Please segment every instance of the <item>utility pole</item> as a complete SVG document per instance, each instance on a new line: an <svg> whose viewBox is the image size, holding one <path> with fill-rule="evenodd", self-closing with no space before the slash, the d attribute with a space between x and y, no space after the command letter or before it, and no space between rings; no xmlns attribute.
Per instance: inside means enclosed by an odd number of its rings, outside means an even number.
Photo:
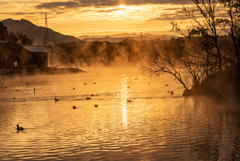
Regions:
<svg viewBox="0 0 240 161"><path fill-rule="evenodd" d="M46 46L49 41L48 27L47 18L47 13L45 13L45 26L44 39L44 46Z"/></svg>
<svg viewBox="0 0 240 161"><path fill-rule="evenodd" d="M46 45L47 45L49 41L48 26L47 17L47 13L45 13L45 24L44 39L44 47L46 47ZM48 60L50 60L50 64L52 68L53 64L53 53L51 53L49 58L49 53L48 56Z"/></svg>

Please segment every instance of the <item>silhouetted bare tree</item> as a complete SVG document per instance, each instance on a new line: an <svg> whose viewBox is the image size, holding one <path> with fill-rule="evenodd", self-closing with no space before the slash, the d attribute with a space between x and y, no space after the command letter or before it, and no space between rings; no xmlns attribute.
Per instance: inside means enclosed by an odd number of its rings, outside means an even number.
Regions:
<svg viewBox="0 0 240 161"><path fill-rule="evenodd" d="M214 75L233 68L236 64L240 67L239 53L240 35L239 37L240 27L239 21L240 11L240 2L232 0L190 0L195 4L195 8L189 8L183 7L183 12L192 23L191 29L183 30L180 27L175 21L172 21L173 30L185 37L185 49L180 51L185 55L179 60L177 66L173 66L172 63L173 55L167 50L166 51L162 45L159 50L154 51L152 56L147 60L147 65L142 68L144 72L146 72L150 75L159 75L163 73L171 73L184 87L186 90L186 84L182 76L179 76L181 71L186 71L183 76L189 76L194 86L198 86L202 81L207 79L209 76ZM172 47L173 51L175 50L175 53L179 52L178 48ZM219 15L220 9L223 14ZM222 35L228 33L228 35L224 36ZM228 41L230 37L232 41Z"/></svg>
<svg viewBox="0 0 240 161"><path fill-rule="evenodd" d="M202 54L202 58L206 59L206 62L207 68L212 68L211 66L209 67L210 63L210 59L215 59L214 64L218 66L218 71L214 71L217 72L221 72L222 70L223 59L223 55L221 52L219 45L219 37L223 30L221 26L221 22L223 22L218 19L217 7L219 7L220 2L219 4L218 0L191 0L195 5L196 8L192 9L187 8L183 6L183 12L191 21L192 19L192 28L187 30L187 32L183 32L175 21L172 22L173 28L175 31L190 39L197 45L201 47L204 51ZM200 20L198 15L198 14L202 15ZM198 36L198 39L194 38Z"/></svg>
<svg viewBox="0 0 240 161"><path fill-rule="evenodd" d="M235 56L236 56L235 60L239 68L240 66L240 60L239 51L240 29L240 1L232 0L219 0L220 4L224 5L224 7L226 10L226 17L219 18L218 20L225 25L225 32L227 32L231 38L232 40L232 47L234 48L235 52Z"/></svg>
<svg viewBox="0 0 240 161"><path fill-rule="evenodd" d="M184 43L179 40L175 40L174 44L173 42L174 40L173 39L169 41L163 41L154 48L153 49L152 53L149 57L145 64L141 66L141 68L142 72L150 76L158 76L163 74L166 73L170 74L176 78L183 86L187 91L189 89L189 85L187 77L188 77L185 72L185 67L183 63L181 63L181 59L183 59L183 54L184 46L183 48Z"/></svg>

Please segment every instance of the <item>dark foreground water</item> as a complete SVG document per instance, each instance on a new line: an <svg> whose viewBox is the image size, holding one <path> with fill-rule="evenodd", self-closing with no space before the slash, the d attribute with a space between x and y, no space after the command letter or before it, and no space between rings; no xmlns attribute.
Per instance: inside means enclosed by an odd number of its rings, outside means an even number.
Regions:
<svg viewBox="0 0 240 161"><path fill-rule="evenodd" d="M237 105L217 105L205 98L189 97L185 98L181 96L183 90L180 85L167 75L162 78L149 78L140 74L139 70L119 69L92 69L90 73L49 76L18 77L9 79L5 78L5 82L0 89L0 160L115 160L169 160L178 161L213 160L219 161L240 160L240 113L234 109ZM17 132L16 128L17 123L26 129ZM173 96L167 91L175 90ZM86 97L92 97L88 101ZM133 102L127 102L128 98ZM73 105L77 107L73 110ZM56 97L59 101L55 102Z"/></svg>

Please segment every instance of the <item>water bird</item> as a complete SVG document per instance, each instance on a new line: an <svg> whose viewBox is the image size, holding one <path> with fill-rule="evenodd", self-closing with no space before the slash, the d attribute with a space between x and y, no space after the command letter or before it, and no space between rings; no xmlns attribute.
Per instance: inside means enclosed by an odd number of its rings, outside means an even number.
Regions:
<svg viewBox="0 0 240 161"><path fill-rule="evenodd" d="M15 99L15 97L12 98Z"/></svg>
<svg viewBox="0 0 240 161"><path fill-rule="evenodd" d="M135 80L138 80L138 78L135 78Z"/></svg>
<svg viewBox="0 0 240 161"><path fill-rule="evenodd" d="M4 87L7 88L7 86Z"/></svg>
<svg viewBox="0 0 240 161"><path fill-rule="evenodd" d="M24 130L24 128L23 127L19 127L19 125L17 125L17 130L20 131Z"/></svg>
<svg viewBox="0 0 240 161"><path fill-rule="evenodd" d="M73 109L76 109L77 107L73 105Z"/></svg>
<svg viewBox="0 0 240 161"><path fill-rule="evenodd" d="M170 94L173 95L175 93L172 91L170 91Z"/></svg>
<svg viewBox="0 0 240 161"><path fill-rule="evenodd" d="M168 84L165 84L165 86L168 86Z"/></svg>
<svg viewBox="0 0 240 161"><path fill-rule="evenodd" d="M96 82L92 83L95 84L96 84Z"/></svg>
<svg viewBox="0 0 240 161"><path fill-rule="evenodd" d="M84 85L87 85L87 83L84 83Z"/></svg>
<svg viewBox="0 0 240 161"><path fill-rule="evenodd" d="M96 105L95 103L94 107L98 107L97 103Z"/></svg>
<svg viewBox="0 0 240 161"><path fill-rule="evenodd" d="M29 85L29 83L25 83L28 85Z"/></svg>
<svg viewBox="0 0 240 161"><path fill-rule="evenodd" d="M58 101L60 101L56 98L55 97L55 102Z"/></svg>
<svg viewBox="0 0 240 161"><path fill-rule="evenodd" d="M127 102L132 102L132 100L128 99L127 98Z"/></svg>
<svg viewBox="0 0 240 161"><path fill-rule="evenodd" d="M127 88L130 88L130 86L127 86Z"/></svg>
<svg viewBox="0 0 240 161"><path fill-rule="evenodd" d="M90 97L86 97L87 100L90 100L92 98Z"/></svg>
<svg viewBox="0 0 240 161"><path fill-rule="evenodd" d="M75 90L75 88L72 89Z"/></svg>
<svg viewBox="0 0 240 161"><path fill-rule="evenodd" d="M94 94L90 95L93 97L94 97Z"/></svg>

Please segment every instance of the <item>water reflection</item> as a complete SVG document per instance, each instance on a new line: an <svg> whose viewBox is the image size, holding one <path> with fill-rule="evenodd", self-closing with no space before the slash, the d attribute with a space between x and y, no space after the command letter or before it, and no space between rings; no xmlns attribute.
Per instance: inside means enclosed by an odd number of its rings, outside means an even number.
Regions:
<svg viewBox="0 0 240 161"><path fill-rule="evenodd" d="M124 76L126 75L121 75L122 79L121 80L121 87L120 94L121 98L122 112L122 117L123 127L126 128L127 128L128 123L127 112L127 105L128 93L127 89L128 91L128 77Z"/></svg>
<svg viewBox="0 0 240 161"><path fill-rule="evenodd" d="M223 109L228 106L215 104L205 98L191 97L186 98L173 96L166 92L168 90L165 84L168 83L171 88L180 87L170 79L152 81L148 85L149 79L139 75L133 73L135 72L125 74L112 71L108 73L104 72L101 77L96 74L77 75L46 77L46 84L39 85L34 96L30 81L29 86L22 86L21 90L16 92L14 87L10 87L2 90L0 94L5 98L12 98L5 101L0 101L0 160L116 160L167 160L172 161L183 160L187 161L196 160L240 160L240 114L235 110ZM13 100L12 94L13 92L17 93L25 101ZM16 125L24 126L24 130L16 134ZM92 94L96 95L89 100L84 99ZM54 100L55 96L60 99L56 104ZM126 103L130 97L134 102ZM99 104L98 108L94 108L94 104ZM73 104L78 108L72 109ZM84 81L89 84L83 85ZM72 90L74 86L76 90Z"/></svg>

